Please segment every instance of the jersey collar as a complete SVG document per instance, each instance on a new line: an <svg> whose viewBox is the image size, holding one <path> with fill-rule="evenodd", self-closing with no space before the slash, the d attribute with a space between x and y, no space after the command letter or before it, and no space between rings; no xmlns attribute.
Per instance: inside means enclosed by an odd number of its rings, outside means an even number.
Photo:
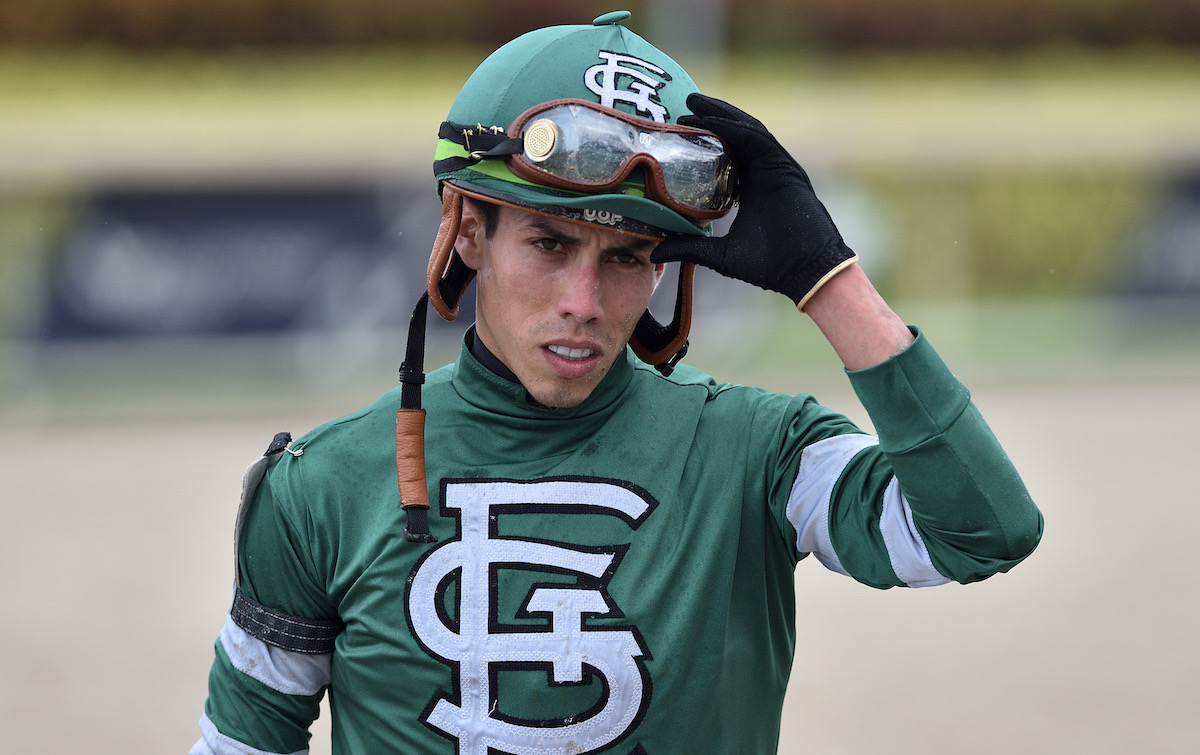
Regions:
<svg viewBox="0 0 1200 755"><path fill-rule="evenodd" d="M543 406L532 400L525 388L515 378L480 342L481 353L477 356L472 347L476 342L474 325L465 334L453 381L454 387L463 398L483 409L507 416L525 416L552 419L565 419L587 416L604 411L619 398L631 381L634 371L632 351L627 347L610 370L585 401L575 407L564 409ZM507 375L488 365L493 359Z"/></svg>

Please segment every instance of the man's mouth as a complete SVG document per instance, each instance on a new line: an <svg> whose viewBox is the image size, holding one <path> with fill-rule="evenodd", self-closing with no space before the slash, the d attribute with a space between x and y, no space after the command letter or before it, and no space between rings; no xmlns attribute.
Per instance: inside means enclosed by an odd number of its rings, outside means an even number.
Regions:
<svg viewBox="0 0 1200 755"><path fill-rule="evenodd" d="M593 353L592 349L580 348L574 348L558 345L550 345L546 347L552 352L562 358L574 361L580 361L591 357Z"/></svg>

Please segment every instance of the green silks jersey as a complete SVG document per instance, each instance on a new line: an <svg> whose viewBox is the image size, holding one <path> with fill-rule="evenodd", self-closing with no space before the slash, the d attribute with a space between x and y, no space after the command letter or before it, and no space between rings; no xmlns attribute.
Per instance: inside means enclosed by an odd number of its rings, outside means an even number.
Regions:
<svg viewBox="0 0 1200 755"><path fill-rule="evenodd" d="M346 624L331 654L305 655L265 645L229 621L219 637L197 752L302 752L322 694L329 690L334 753L774 753L795 644L794 567L810 552L829 567L876 587L974 581L1008 569L1032 552L1041 534L1041 518L1010 462L961 386L921 335L903 354L850 377L879 434L878 441L812 398L717 383L682 365L668 379L626 353L582 406L552 410L529 403L523 388L490 372L465 350L456 363L430 375L422 394L427 411L426 456L434 544L406 543L397 487L395 442L398 390L297 440L268 471L250 506L241 535L242 590L262 604L305 618L338 618Z"/></svg>

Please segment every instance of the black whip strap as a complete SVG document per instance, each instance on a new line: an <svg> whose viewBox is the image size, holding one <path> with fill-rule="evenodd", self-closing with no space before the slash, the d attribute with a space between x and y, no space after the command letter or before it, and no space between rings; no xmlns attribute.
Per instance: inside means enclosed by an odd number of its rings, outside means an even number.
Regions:
<svg viewBox="0 0 1200 755"><path fill-rule="evenodd" d="M424 413L422 409L421 393L424 380L424 356L427 314L429 297L427 290L418 301L410 321L405 357L399 369L399 377L401 384L401 408L397 420L397 469L401 492L401 501L406 520L403 536L407 542L430 543L437 541L430 531L425 488L427 484L424 469ZM402 416L408 421L401 423Z"/></svg>
<svg viewBox="0 0 1200 755"><path fill-rule="evenodd" d="M421 410L421 387L425 381L424 368L424 357L426 334L426 325L429 295L426 291L420 298L414 309L409 325L405 357L399 369L399 380L401 384L401 409Z"/></svg>

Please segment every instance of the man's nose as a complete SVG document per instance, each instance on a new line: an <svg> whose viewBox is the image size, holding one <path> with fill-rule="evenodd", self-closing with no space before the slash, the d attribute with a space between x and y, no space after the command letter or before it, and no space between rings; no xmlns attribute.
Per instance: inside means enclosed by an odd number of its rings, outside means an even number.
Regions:
<svg viewBox="0 0 1200 755"><path fill-rule="evenodd" d="M594 320L604 314L601 300L602 282L598 263L588 261L572 265L564 272L562 289L559 301L559 312L561 316L574 318L582 322Z"/></svg>

